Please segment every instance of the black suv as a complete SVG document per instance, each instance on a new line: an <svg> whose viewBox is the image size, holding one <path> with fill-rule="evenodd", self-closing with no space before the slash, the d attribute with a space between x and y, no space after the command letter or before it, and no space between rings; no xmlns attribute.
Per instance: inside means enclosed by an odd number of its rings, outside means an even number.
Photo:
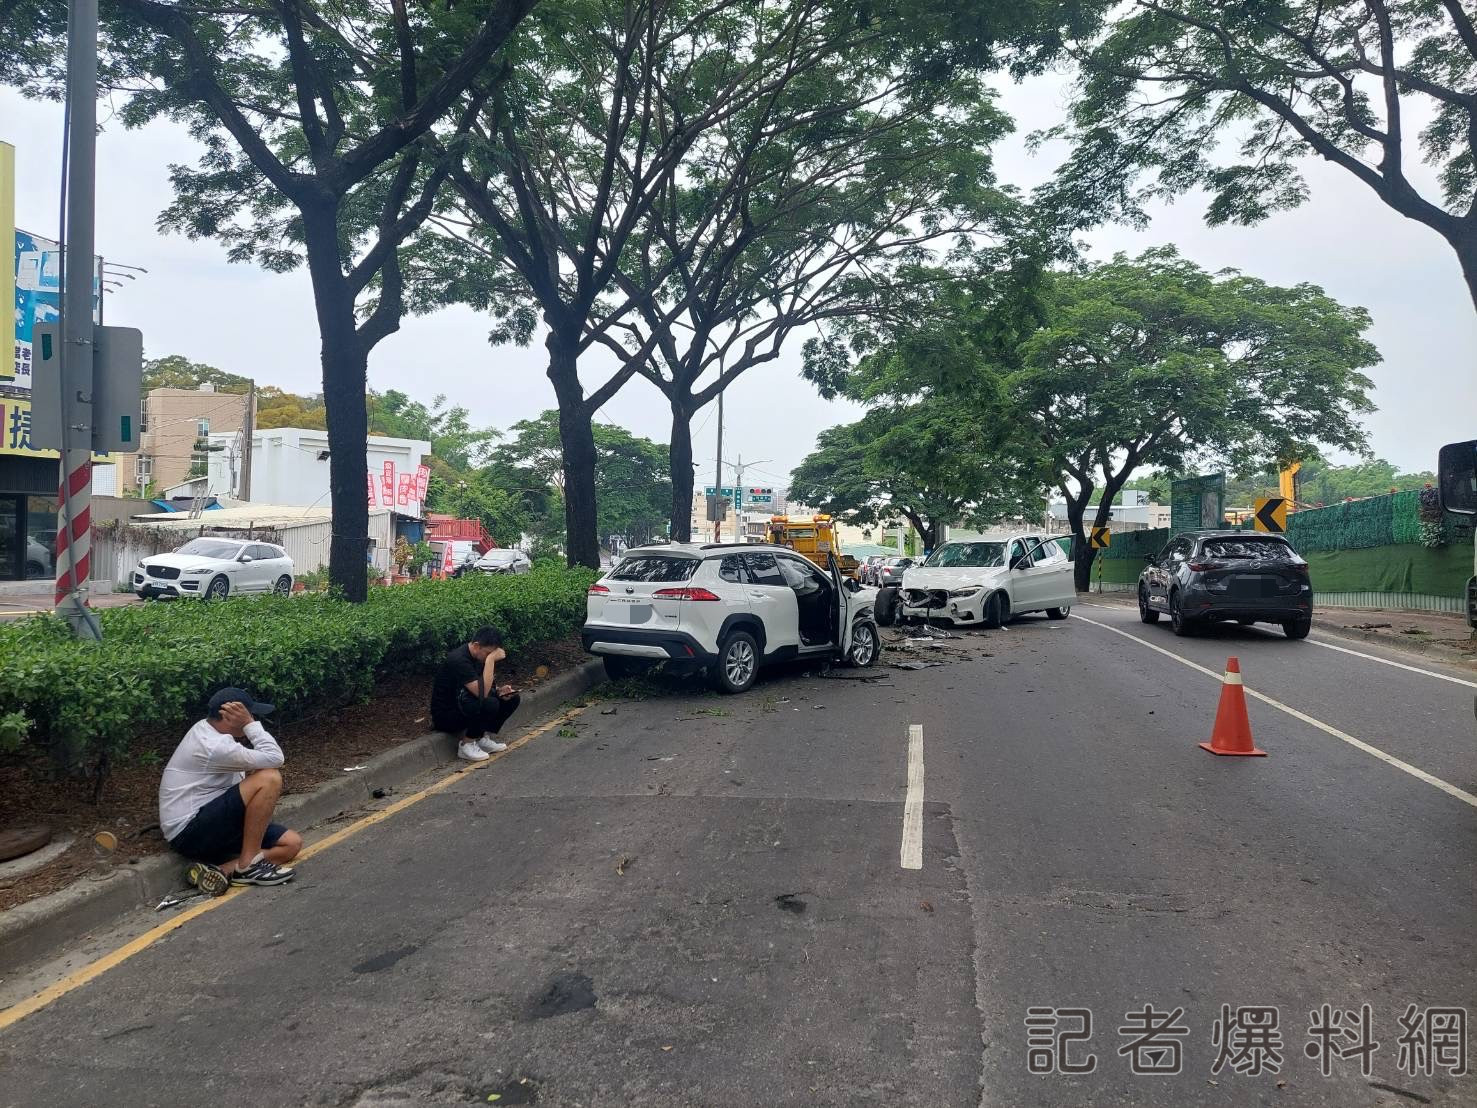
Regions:
<svg viewBox="0 0 1477 1108"><path fill-rule="evenodd" d="M1231 621L1246 625L1258 622L1280 623L1289 639L1304 639L1311 628L1312 592L1307 564L1282 536L1236 530L1186 532L1172 538L1160 554L1148 556L1138 584L1138 603L1142 622L1155 623L1162 612L1168 612L1175 635L1190 635L1200 623Z"/></svg>

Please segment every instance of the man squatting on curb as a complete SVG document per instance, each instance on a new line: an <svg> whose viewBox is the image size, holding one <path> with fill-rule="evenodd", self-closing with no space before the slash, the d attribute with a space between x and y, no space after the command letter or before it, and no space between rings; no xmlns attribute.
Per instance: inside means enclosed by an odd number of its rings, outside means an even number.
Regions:
<svg viewBox="0 0 1477 1108"><path fill-rule="evenodd" d="M273 705L255 701L245 689L221 688L211 697L207 717L196 723L182 740L163 771L159 793L161 831L173 849L194 862L188 872L189 882L211 896L222 895L230 885L277 885L291 880L296 872L286 865L302 850L302 836L271 819L282 788L283 751L257 718L272 713Z"/></svg>
<svg viewBox="0 0 1477 1108"><path fill-rule="evenodd" d="M455 735L466 732L458 748L458 758L476 763L506 749L506 744L492 738L518 707L521 700L512 685L495 685L495 665L506 658L501 630L487 625L475 632L471 641L452 650L440 664L433 679L430 712L434 729Z"/></svg>

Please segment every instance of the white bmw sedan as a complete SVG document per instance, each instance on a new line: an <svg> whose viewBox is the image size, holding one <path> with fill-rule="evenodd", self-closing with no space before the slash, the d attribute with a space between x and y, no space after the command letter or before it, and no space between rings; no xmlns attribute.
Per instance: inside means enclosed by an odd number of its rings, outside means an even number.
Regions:
<svg viewBox="0 0 1477 1108"><path fill-rule="evenodd" d="M256 541L202 537L191 540L174 552L156 555L141 560L132 575L133 590L141 597L193 597L219 600L234 594L273 592L284 596L291 592L294 566L292 560L280 546Z"/></svg>

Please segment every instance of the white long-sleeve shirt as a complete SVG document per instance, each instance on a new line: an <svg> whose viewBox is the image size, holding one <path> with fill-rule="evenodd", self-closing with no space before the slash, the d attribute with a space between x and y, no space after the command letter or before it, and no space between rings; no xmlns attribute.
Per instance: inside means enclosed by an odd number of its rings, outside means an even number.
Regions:
<svg viewBox="0 0 1477 1108"><path fill-rule="evenodd" d="M258 720L248 724L244 733L253 746L244 746L232 736L216 730L208 720L201 720L191 728L179 745L164 770L159 791L160 829L166 840L172 840L205 804L243 780L248 771L283 766L285 758L280 746Z"/></svg>

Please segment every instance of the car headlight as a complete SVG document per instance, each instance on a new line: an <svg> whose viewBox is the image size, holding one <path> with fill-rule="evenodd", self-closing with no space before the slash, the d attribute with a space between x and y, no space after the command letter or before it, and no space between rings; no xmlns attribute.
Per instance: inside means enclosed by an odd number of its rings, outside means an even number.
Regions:
<svg viewBox="0 0 1477 1108"><path fill-rule="evenodd" d="M981 590L980 586L971 587L952 590L949 593L950 598L962 598L977 595Z"/></svg>

